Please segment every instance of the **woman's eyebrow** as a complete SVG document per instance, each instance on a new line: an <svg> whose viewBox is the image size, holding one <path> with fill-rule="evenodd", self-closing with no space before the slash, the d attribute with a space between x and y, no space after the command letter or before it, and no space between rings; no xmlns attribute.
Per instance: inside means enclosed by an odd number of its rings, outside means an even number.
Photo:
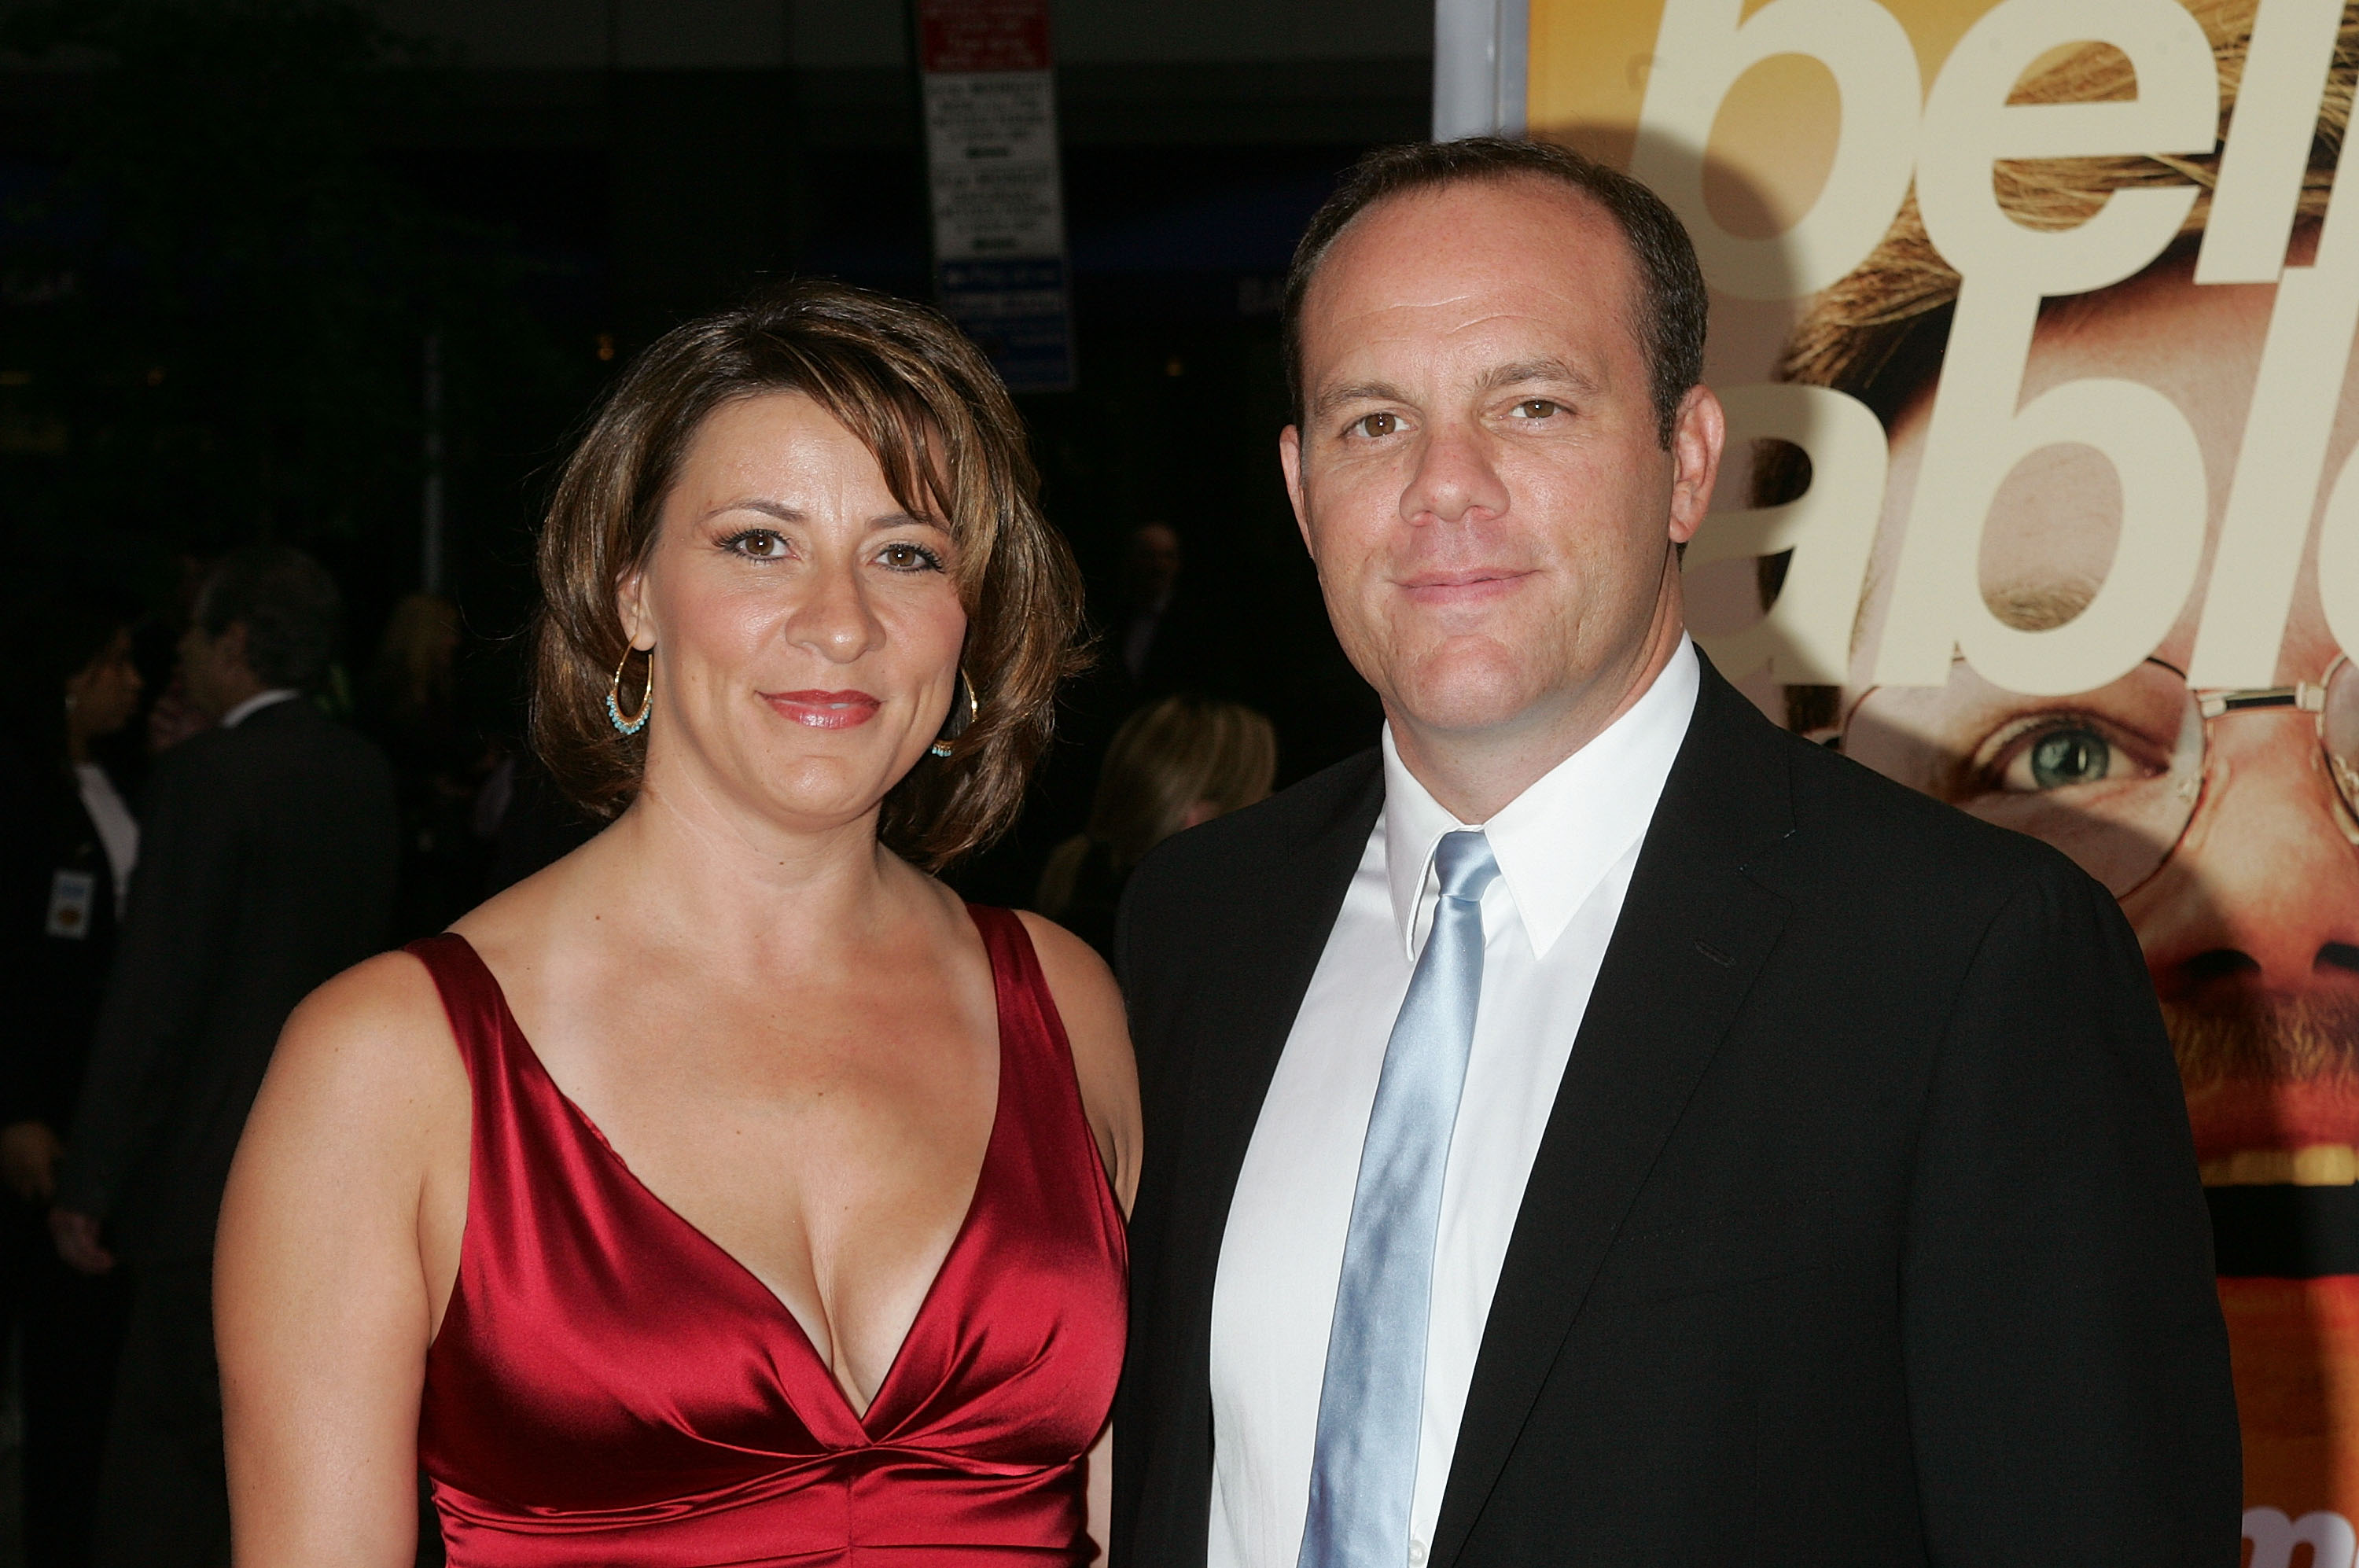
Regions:
<svg viewBox="0 0 2359 1568"><path fill-rule="evenodd" d="M805 513L778 502L759 498L741 498L723 503L706 513L706 520L736 511L752 511L785 523L799 523L807 520Z"/></svg>
<svg viewBox="0 0 2359 1568"><path fill-rule="evenodd" d="M949 536L952 530L944 523L935 518L903 511L879 516L871 519L870 528L879 529L908 526L921 527Z"/></svg>
<svg viewBox="0 0 2359 1568"><path fill-rule="evenodd" d="M810 520L805 512L777 501L757 497L744 497L724 503L707 512L703 520L710 520L731 513L750 511L787 524L803 523ZM883 529L905 526L925 528L949 536L953 531L940 520L905 511L879 515L869 519L867 527L872 529Z"/></svg>

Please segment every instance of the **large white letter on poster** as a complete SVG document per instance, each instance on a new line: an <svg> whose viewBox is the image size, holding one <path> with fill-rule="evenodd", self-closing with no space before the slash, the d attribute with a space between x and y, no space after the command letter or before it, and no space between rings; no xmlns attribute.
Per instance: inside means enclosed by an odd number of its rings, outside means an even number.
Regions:
<svg viewBox="0 0 2359 1568"><path fill-rule="evenodd" d="M1814 291L1840 278L1873 248L1908 187L1914 150L1911 136L1918 102L1913 53L1898 22L1872 0L1777 0L1741 22L1743 0L1667 0L1660 48L1649 74L1633 170L1673 205L1693 234L1707 277L1716 289L1747 299L1781 299ZM1712 214L1703 196L1704 155L1717 114L1729 91L1752 67L1773 56L1799 53L1818 60L1832 72L1843 104L1832 166L1811 212L1783 236L1763 240L1731 234Z"/></svg>

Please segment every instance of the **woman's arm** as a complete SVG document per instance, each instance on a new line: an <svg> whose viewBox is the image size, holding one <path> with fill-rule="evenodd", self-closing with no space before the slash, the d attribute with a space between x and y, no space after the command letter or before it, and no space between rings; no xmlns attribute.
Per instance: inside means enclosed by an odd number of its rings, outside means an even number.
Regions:
<svg viewBox="0 0 2359 1568"><path fill-rule="evenodd" d="M1028 912L1022 915L1069 1039L1083 1102L1113 1187L1125 1216L1135 1201L1142 1147L1142 1127L1137 1078L1121 993L1108 966L1087 943L1047 920ZM1113 1430L1109 1425L1088 1456L1088 1532L1103 1563L1110 1529Z"/></svg>
<svg viewBox="0 0 2359 1568"><path fill-rule="evenodd" d="M464 1209L470 1112L468 1084L432 981L415 958L391 953L358 966L313 993L288 1020L243 1136L223 1202L215 1272L216 1332L222 1369L235 1561L240 1568L404 1568L414 1559L417 1521L417 1423L427 1348L454 1279Z"/></svg>

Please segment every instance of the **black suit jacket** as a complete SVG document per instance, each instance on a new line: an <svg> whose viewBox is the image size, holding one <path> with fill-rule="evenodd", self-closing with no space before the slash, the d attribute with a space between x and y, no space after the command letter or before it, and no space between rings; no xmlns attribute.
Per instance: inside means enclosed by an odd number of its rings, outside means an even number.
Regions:
<svg viewBox="0 0 2359 1568"><path fill-rule="evenodd" d="M1908 791L1771 725L1706 665L1696 713L1653 820L1530 1176L1490 1312L1429 1562L1432 1564L2235 1564L2239 1552L2240 1448L2208 1235L2180 1084L2136 940L2111 897L2057 854ZM1369 753L1160 848L1133 877L1117 941L1147 1096L1147 1161L1132 1228L1133 1329L1117 1418L1114 1560L1132 1568L1203 1563L1213 1439L1208 1362L1213 1279L1233 1190L1267 1084L1382 800L1381 767Z"/></svg>
<svg viewBox="0 0 2359 1568"><path fill-rule="evenodd" d="M306 993L383 944L391 912L397 841L393 783L384 757L367 742L299 699L257 710L234 729L208 731L175 747L158 763L144 815L141 852L56 1202L107 1220L116 1249L136 1263L207 1256L231 1159L281 1026Z"/></svg>

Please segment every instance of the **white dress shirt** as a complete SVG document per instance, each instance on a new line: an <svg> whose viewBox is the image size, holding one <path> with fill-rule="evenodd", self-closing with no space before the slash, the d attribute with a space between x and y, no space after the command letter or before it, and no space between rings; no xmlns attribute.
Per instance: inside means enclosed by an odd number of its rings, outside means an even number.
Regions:
<svg viewBox="0 0 2359 1568"><path fill-rule="evenodd" d="M220 727L225 730L236 728L244 720L261 710L299 697L301 693L294 689L276 688L263 691L234 706L220 719Z"/></svg>
<svg viewBox="0 0 2359 1568"><path fill-rule="evenodd" d="M103 768L93 763L74 764L79 797L97 833L109 865L118 921L126 913L128 884L136 861L139 835L138 823Z"/></svg>
<svg viewBox="0 0 2359 1568"><path fill-rule="evenodd" d="M1388 728L1382 742L1386 798L1275 1072L1230 1206L1215 1284L1210 1348L1214 1448L1209 1568L1296 1568L1302 1536L1325 1357L1363 1143L1389 1036L1438 900L1432 854L1444 833L1464 827L1406 770ZM1444 1180L1429 1325L1421 1433L1406 1568L1423 1563L1439 1513L1484 1328L1528 1175L1649 822L1693 712L1700 675L1686 640L1631 709L1483 825L1501 873L1484 894L1484 965L1475 1029Z"/></svg>

